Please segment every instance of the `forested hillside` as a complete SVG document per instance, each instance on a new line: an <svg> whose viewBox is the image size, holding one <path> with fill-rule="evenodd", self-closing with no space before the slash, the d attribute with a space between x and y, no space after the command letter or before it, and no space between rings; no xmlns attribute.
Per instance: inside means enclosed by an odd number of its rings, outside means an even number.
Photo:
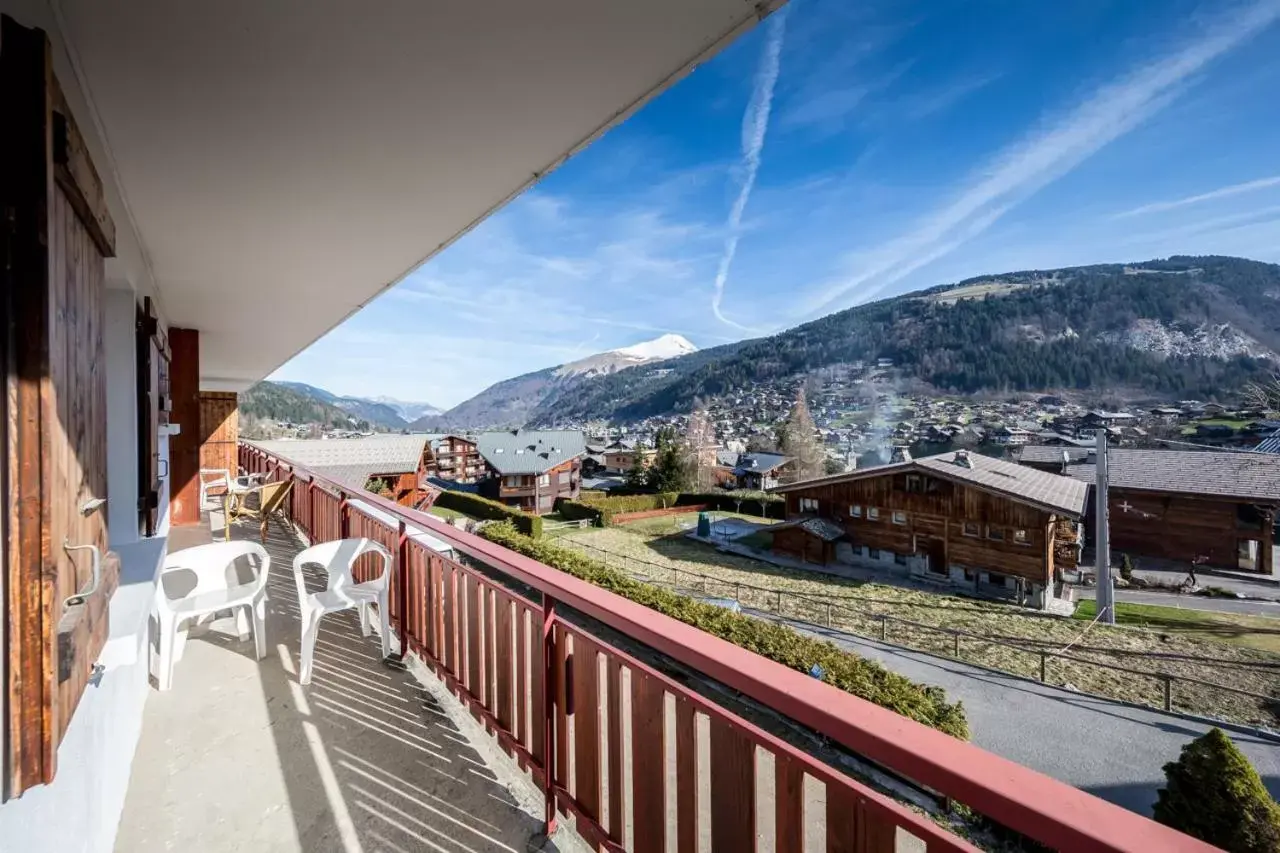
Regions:
<svg viewBox="0 0 1280 853"><path fill-rule="evenodd" d="M298 390L276 382L262 381L239 394L239 410L242 417L298 424L319 424L327 428L352 429L366 430L370 428L368 421L358 418L338 407L321 401Z"/></svg>
<svg viewBox="0 0 1280 853"><path fill-rule="evenodd" d="M1129 265L1105 265L985 276L848 309L767 338L749 340L659 364L672 372L656 377L654 370L634 369L591 380L548 399L531 414L531 423L591 417L632 418L687 408L695 397L711 396L837 364L890 358L901 375L949 392L1090 390L1100 392L1135 391L1174 396L1218 396L1277 369L1275 353L1280 350L1280 266L1227 257L1177 257Z"/></svg>

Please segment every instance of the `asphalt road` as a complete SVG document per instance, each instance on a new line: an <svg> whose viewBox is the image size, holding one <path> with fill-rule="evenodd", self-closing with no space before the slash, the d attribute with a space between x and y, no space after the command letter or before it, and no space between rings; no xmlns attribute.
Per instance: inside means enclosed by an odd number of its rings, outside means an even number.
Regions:
<svg viewBox="0 0 1280 853"><path fill-rule="evenodd" d="M1202 611L1265 616L1280 618L1280 602L1274 601L1247 600L1131 590L1117 589L1116 593L1118 602L1124 602L1156 605ZM1097 591L1092 588L1077 588L1077 596L1082 599L1094 599Z"/></svg>
<svg viewBox="0 0 1280 853"><path fill-rule="evenodd" d="M798 630L830 640L915 681L945 688L950 698L963 701L974 744L1149 817L1158 789L1164 784L1163 764L1176 758L1184 744L1206 732L1211 726L1154 710L1141 709L1032 682L807 625L791 623ZM1280 742L1227 729L1231 737L1257 768L1272 795L1280 799Z"/></svg>

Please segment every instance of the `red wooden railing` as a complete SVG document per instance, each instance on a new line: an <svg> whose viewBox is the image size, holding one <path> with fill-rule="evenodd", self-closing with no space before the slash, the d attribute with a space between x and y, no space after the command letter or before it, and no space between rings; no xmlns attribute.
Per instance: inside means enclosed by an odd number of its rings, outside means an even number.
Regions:
<svg viewBox="0 0 1280 853"><path fill-rule="evenodd" d="M934 822L777 737L562 616L565 606L826 737L829 741L925 788L934 790L1052 848L1074 851L1203 851L1215 849L1133 813L932 729L421 513L365 492L354 492L298 465L242 442L240 466L279 479L294 478L289 517L314 541L363 535L387 545L396 557L389 616L404 648L420 657L545 791L548 832L561 814L573 815L577 831L593 845L609 851L665 851L670 831L677 851L696 851L699 834L709 828L713 851L757 851L757 812L771 809L777 853L801 852L807 833L823 832L827 851L882 853L899 849L899 835L913 836L928 851L970 851L973 845ZM468 565L431 550L412 537L415 527L534 594L527 598ZM698 760L702 737L711 761ZM674 740L674 774L668 766L670 741ZM630 774L629 797L624 799L623 773ZM354 499L375 510L369 514L351 505Z"/></svg>

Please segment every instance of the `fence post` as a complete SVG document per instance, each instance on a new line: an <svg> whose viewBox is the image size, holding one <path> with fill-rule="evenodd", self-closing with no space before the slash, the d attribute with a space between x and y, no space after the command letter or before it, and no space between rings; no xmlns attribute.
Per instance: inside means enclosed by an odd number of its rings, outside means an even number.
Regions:
<svg viewBox="0 0 1280 853"><path fill-rule="evenodd" d="M556 751L554 743L555 731L555 687L557 674L554 660L555 654L554 632L555 610L555 600L543 592L543 609L542 638L544 671L543 678L543 719L544 728L543 741L544 763L545 829L546 838L552 836L556 830L555 779L554 767Z"/></svg>
<svg viewBox="0 0 1280 853"><path fill-rule="evenodd" d="M1041 651L1040 653L1040 681L1044 684L1047 680L1046 676L1047 666L1047 656L1045 652Z"/></svg>
<svg viewBox="0 0 1280 853"><path fill-rule="evenodd" d="M307 488L308 496L308 522L307 535L311 545L316 543L316 519L315 502L316 486L313 478L308 484Z"/></svg>
<svg viewBox="0 0 1280 853"><path fill-rule="evenodd" d="M780 617L783 613L783 594L781 588L777 592L777 597L776 612Z"/></svg>
<svg viewBox="0 0 1280 853"><path fill-rule="evenodd" d="M888 616L882 613L880 617L881 623L880 638L881 642L885 642L887 637L887 628Z"/></svg>
<svg viewBox="0 0 1280 853"><path fill-rule="evenodd" d="M1167 674L1162 674L1163 684L1164 711L1172 711L1172 677Z"/></svg>
<svg viewBox="0 0 1280 853"><path fill-rule="evenodd" d="M740 597L740 583L735 581L734 586L734 599L737 603L741 604Z"/></svg>
<svg viewBox="0 0 1280 853"><path fill-rule="evenodd" d="M954 645L954 655L953 655L956 659L960 659L960 637L959 633L953 633Z"/></svg>
<svg viewBox="0 0 1280 853"><path fill-rule="evenodd" d="M672 587L673 591L678 590L679 568L673 567L672 583Z"/></svg>
<svg viewBox="0 0 1280 853"><path fill-rule="evenodd" d="M830 601L826 601L826 626L831 629L832 626L832 605Z"/></svg>
<svg viewBox="0 0 1280 853"><path fill-rule="evenodd" d="M350 530L349 499L345 491L339 491L339 497L340 501L338 510L339 514L339 538L344 539L349 538Z"/></svg>

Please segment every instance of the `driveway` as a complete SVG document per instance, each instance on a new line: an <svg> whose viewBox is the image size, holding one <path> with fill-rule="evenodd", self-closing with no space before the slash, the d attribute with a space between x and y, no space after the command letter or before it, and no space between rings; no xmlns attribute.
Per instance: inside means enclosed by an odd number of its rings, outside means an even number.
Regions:
<svg viewBox="0 0 1280 853"><path fill-rule="evenodd" d="M963 701L974 744L1148 817L1164 778L1162 766L1177 757L1184 744L1210 730L1209 724L1060 689L813 626L791 623L797 630L826 639L918 682L943 687L951 698ZM1273 797L1280 797L1280 742L1226 728L1227 732L1257 768Z"/></svg>

